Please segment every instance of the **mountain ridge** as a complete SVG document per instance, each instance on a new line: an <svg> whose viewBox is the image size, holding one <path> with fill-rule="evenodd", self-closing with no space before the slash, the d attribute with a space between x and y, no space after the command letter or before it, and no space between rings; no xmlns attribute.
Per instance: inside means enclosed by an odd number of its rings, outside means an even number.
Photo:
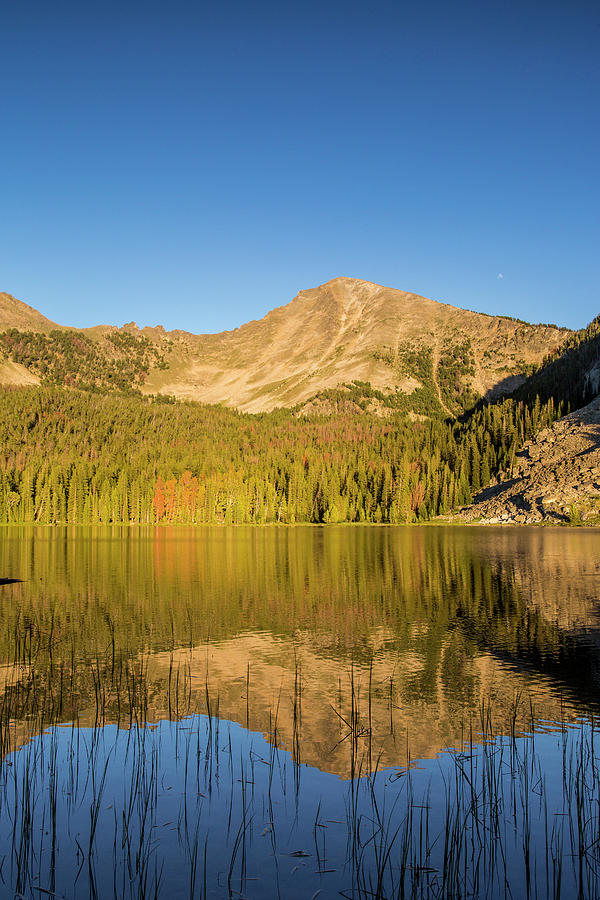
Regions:
<svg viewBox="0 0 600 900"><path fill-rule="evenodd" d="M302 290L290 301L232 330L211 334L194 334L178 329L167 331L160 325L138 327L133 321L122 326L99 325L81 329L61 326L7 294L0 295L0 330L36 331L49 336L54 331L81 335L93 343L99 373L103 356L113 360L117 334L128 335L142 348L146 342L154 346L130 387L148 394L164 394L180 399L223 404L251 412L265 412L280 406L297 408L323 391L348 390L348 385L362 383L423 415L435 410L455 415L477 398L505 394L523 382L530 368L559 348L572 332L552 325L533 325L512 318L479 313L360 279L339 276L319 286ZM48 380L47 368L36 364L35 355L15 352L16 341L4 341L5 360L0 364L0 383L15 383L15 366L25 366L22 379ZM78 372L68 372L69 383L78 386ZM42 351L51 357L57 348L47 347ZM60 352L70 358L63 338Z"/></svg>
<svg viewBox="0 0 600 900"><path fill-rule="evenodd" d="M7 292L0 292L0 331L9 328L21 328L25 330L32 330L45 331L64 328L46 317L35 308L19 300Z"/></svg>
<svg viewBox="0 0 600 900"><path fill-rule="evenodd" d="M173 402L171 398L141 395L154 369L175 377L163 352L181 353L187 366L199 346L153 343L130 324L127 330L115 330L94 341L81 332L55 331L45 334L16 330L0 333L0 347L12 357L5 363L38 370L40 386L0 391L3 463L0 469L0 523L129 523L180 522L233 524L371 522L388 524L422 522L463 507L463 519L502 522L600 522L600 419L588 420L598 407L582 408L597 396L600 379L600 319L567 337L511 396L482 403L464 389L483 361L494 366L522 341L540 351L536 327L458 314L460 320L478 325L455 349L440 327L433 343L397 351L418 385L409 391L384 391L359 381L321 391L314 400L257 417L220 405ZM350 311L350 332L361 315L368 320L352 339L372 349L372 332L380 336L378 317L394 318L389 304L380 305L370 286L350 285L366 302L357 306L341 284L342 297L318 290L298 302L326 310L326 322L318 318L321 342L308 360L317 360L338 337L340 304ZM273 334L282 326L299 327L299 320L284 309L259 326L256 356L273 357ZM240 354L242 375L252 377L253 367L242 370L244 343L217 336L210 351L224 359L222 343ZM387 373L397 361L380 348L367 359ZM249 340L257 340L256 325L248 325ZM442 309L445 334L453 336ZM556 420L576 408L579 415ZM420 328L420 339L433 334ZM461 402L465 413L452 413ZM224 377L236 376L231 365Z"/></svg>

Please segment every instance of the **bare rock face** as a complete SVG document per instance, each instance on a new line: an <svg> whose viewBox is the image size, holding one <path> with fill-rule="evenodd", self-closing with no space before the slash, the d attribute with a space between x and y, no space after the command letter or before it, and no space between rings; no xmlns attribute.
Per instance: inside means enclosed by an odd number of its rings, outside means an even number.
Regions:
<svg viewBox="0 0 600 900"><path fill-rule="evenodd" d="M543 430L518 453L511 472L504 473L501 481L482 490L475 498L473 504L458 511L462 520L492 524L505 523L530 524L544 522L564 523L597 522L600 516L600 396L588 405L560 419L550 428Z"/></svg>

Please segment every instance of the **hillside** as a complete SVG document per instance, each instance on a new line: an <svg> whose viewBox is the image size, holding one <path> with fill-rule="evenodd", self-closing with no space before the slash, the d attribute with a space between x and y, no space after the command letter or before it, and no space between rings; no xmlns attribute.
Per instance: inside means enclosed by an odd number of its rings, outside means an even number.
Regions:
<svg viewBox="0 0 600 900"><path fill-rule="evenodd" d="M0 332L13 328L21 330L44 334L61 327L45 317L35 309L18 300L8 293L0 292ZM36 385L40 383L40 378L35 372L11 358L9 354L0 352L0 385L13 385L17 386Z"/></svg>
<svg viewBox="0 0 600 900"><path fill-rule="evenodd" d="M288 409L255 416L219 406L125 394L133 378L142 381L158 346L144 335L113 330L103 336L114 354L110 368L102 371L113 378L113 391L95 389L93 394L56 384L0 392L0 522L139 523L168 522L224 523L361 522L391 523L424 521L466 504L500 471L518 473L523 444L551 427L565 406L590 389L597 366L597 336L593 328L570 336L568 350L549 359L520 390L526 396L534 383L545 384L551 395L544 401L511 397L479 406L461 419L432 416L416 417L391 404L386 417L370 412L368 404L388 397L370 386L353 385L344 404L329 398L332 410L329 417L299 416ZM51 331L49 335L11 330L1 335L21 360L45 365L53 380L70 377L76 362L77 376L94 389L99 343L77 332ZM553 481L560 485L566 476L586 490L596 464L586 445L571 446L561 426L555 426L557 438L547 441L539 455L547 463L552 453L566 459ZM561 497L558 521L585 515L583 511L571 511L572 497ZM512 516L493 513L489 518L510 522ZM584 464L571 462L576 455L585 457Z"/></svg>
<svg viewBox="0 0 600 900"><path fill-rule="evenodd" d="M492 524L503 523L533 524L543 522L561 523L598 522L600 518L600 398L596 398L590 404L558 420L549 428L544 428L516 454L514 464L501 481L487 487L474 498L474 503L459 512L462 519Z"/></svg>
<svg viewBox="0 0 600 900"><path fill-rule="evenodd" d="M115 392L94 392L47 386L0 391L0 523L127 523L182 522L231 524L357 521L400 522L424 519L471 500L465 469L453 430L439 417L416 427L406 415L387 420L377 416L336 416L325 421L296 416L286 409L255 417L222 407L183 401L178 403Z"/></svg>
<svg viewBox="0 0 600 900"><path fill-rule="evenodd" d="M307 411L322 412L341 401L358 399L358 408L379 412L391 409L411 410L420 415L461 413L482 396L491 397L503 395L523 383L528 372L546 356L557 351L571 333L567 330L467 311L413 294L342 276L316 288L302 291L289 303L235 330L213 335L195 335L182 331L166 332L160 327L139 329L133 322L120 329L103 325L78 332L60 328L12 297L7 304L0 328L39 333L37 337L0 339L4 359L0 366L0 384L41 382L107 389L113 387L225 405L252 412L263 412L279 407L301 407L310 400Z"/></svg>
<svg viewBox="0 0 600 900"><path fill-rule="evenodd" d="M551 355L515 393L512 400L534 412L550 405L555 409L574 410L559 420L546 422L552 427L533 428L530 437L516 454L509 456L489 485L475 496L473 504L462 510L459 515L463 520L496 523L595 523L600 521L600 379L600 317L596 317L586 328L572 334L560 350Z"/></svg>
<svg viewBox="0 0 600 900"><path fill-rule="evenodd" d="M0 331L12 328L41 332L48 332L55 329L59 329L62 327L48 319L32 307L26 304L7 293L0 292Z"/></svg>

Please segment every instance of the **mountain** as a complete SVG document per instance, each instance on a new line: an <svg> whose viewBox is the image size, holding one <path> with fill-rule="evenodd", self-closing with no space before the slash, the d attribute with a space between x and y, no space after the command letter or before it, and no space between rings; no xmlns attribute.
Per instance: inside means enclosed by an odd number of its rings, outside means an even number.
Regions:
<svg viewBox="0 0 600 900"><path fill-rule="evenodd" d="M7 293L0 291L0 332L9 328L42 332L48 332L52 330L62 327L48 319L32 307L26 304Z"/></svg>
<svg viewBox="0 0 600 900"><path fill-rule="evenodd" d="M4 366L0 365L0 382L15 383L14 366L18 366L21 379L104 389L114 387L226 405L250 412L265 412L277 407L298 407L306 412L327 413L344 402L352 408L383 412L395 408L426 415L434 413L458 414L472 406L477 398L504 395L523 383L531 369L560 348L572 332L552 325L532 325L510 318L467 311L414 294L342 276L316 288L302 291L290 302L235 330L211 335L195 335L182 331L165 332L161 327L139 329L133 322L121 328L99 326L79 332L59 327L29 307L9 297L2 308L0 347L4 354ZM25 337L24 332L36 332L37 337Z"/></svg>
<svg viewBox="0 0 600 900"><path fill-rule="evenodd" d="M470 519L517 521L537 520L541 497L555 521L600 520L596 423L582 420L555 425L557 418L597 395L600 369L600 322L574 333L468 313L395 291L384 303L385 289L354 282L324 286L236 332L203 337L127 325L121 329L99 326L84 333L67 329L39 332L8 329L0 334L5 367L17 367L40 386L0 392L0 523L217 523L232 524L369 522L394 523L422 522L464 506L486 486L492 491L477 499L506 503L490 512L475 509ZM322 347L310 348L305 331L312 325L316 345L322 328L333 321L325 349L335 343L343 316L349 319L348 296L355 290L370 298L343 327L353 348L336 353L333 387L323 387L298 407L250 417L222 404L179 403L158 394L146 397L154 379L178 385L176 366L205 365L214 379L265 378L264 369L274 364L286 326L306 324L285 346L291 355L303 340L304 365L327 356ZM539 355L545 337L549 356L513 394L488 403L474 403L476 378L493 373L493 391L523 377L529 364L514 353ZM372 367L369 381L342 382L362 365ZM383 371L390 380L384 391L372 384ZM301 368L296 374L296 391L304 390ZM322 384L318 367L309 391ZM410 393L400 391L400 378L408 379ZM446 413L469 409L468 413L450 419ZM411 323L407 308L422 315ZM227 401L241 403L231 388ZM334 306L338 286L344 303ZM381 343L396 335L397 345ZM312 411L328 417L299 415Z"/></svg>

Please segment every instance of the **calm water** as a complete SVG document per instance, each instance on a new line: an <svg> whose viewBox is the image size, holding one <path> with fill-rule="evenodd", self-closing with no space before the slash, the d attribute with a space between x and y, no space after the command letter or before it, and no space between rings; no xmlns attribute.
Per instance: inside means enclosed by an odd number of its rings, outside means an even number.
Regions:
<svg viewBox="0 0 600 900"><path fill-rule="evenodd" d="M321 528L47 528L4 528L0 535L0 678L2 682L0 814L0 895L125 897L162 896L293 898L436 896L598 896L599 839L595 720L600 686L600 533L581 529L333 527Z"/></svg>

